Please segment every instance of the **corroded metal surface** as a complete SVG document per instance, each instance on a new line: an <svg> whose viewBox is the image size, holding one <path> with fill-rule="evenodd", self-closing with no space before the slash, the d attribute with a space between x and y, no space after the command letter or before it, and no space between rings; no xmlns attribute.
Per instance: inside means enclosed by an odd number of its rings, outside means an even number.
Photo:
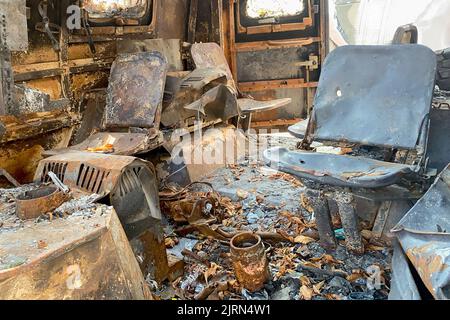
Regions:
<svg viewBox="0 0 450 320"><path fill-rule="evenodd" d="M93 209L85 209L74 216L37 223L32 222L24 227L13 231L0 230L0 299L34 299L42 300L46 299L89 300L152 299L151 294L136 260L117 216L112 208L101 205L94 205Z"/></svg>
<svg viewBox="0 0 450 320"><path fill-rule="evenodd" d="M162 281L168 277L168 267L163 232L160 222L162 218L160 208L158 191L157 178L151 163L132 157L82 152L70 152L65 154L54 156L41 161L35 176L35 182L48 182L47 172L51 171L55 173L59 179L75 193L90 194L98 194L100 199L106 197L117 213L128 238L134 241L133 247L142 258L140 262L143 271L151 273L157 281Z"/></svg>
<svg viewBox="0 0 450 320"><path fill-rule="evenodd" d="M54 156L41 161L35 176L35 181L39 183L50 181L47 175L49 171L54 172L60 180L72 190L84 193L97 194L101 197L109 197L111 203L115 208L129 237L133 238L143 233L152 223L152 219L160 220L161 216L156 179L152 164L134 157L120 156L114 156L94 153L80 152L71 152L65 154Z"/></svg>
<svg viewBox="0 0 450 320"><path fill-rule="evenodd" d="M241 285L242 285L248 290L252 292L258 291L263 288L265 283L269 279L268 264L265 249L260 236L250 233L241 233L232 238L230 243L231 249L231 256L236 276Z"/></svg>
<svg viewBox="0 0 450 320"><path fill-rule="evenodd" d="M187 75L182 79L174 82L170 87L170 92L171 98L166 102L161 117L162 124L167 127L182 126L186 126L186 121L192 118L197 118L203 115L206 121L212 121L218 119L227 120L220 116L220 115L237 113L237 103L233 93L225 86L226 82L225 72L218 68L207 68L205 69L197 69ZM198 110L192 110L184 107L193 104L201 104L204 108L207 104L212 106L200 114ZM207 97L210 98L206 101Z"/></svg>
<svg viewBox="0 0 450 320"><path fill-rule="evenodd" d="M107 128L116 128L133 127L144 128L159 127L159 119L161 111L165 84L168 65L166 60L159 52L144 52L140 53L119 55L112 66L110 75L104 125Z"/></svg>
<svg viewBox="0 0 450 320"><path fill-rule="evenodd" d="M198 68L219 68L223 70L226 74L228 80L228 84L237 91L236 85L234 81L233 76L228 64L222 49L218 44L214 43L194 43L191 48L191 55L195 65Z"/></svg>
<svg viewBox="0 0 450 320"><path fill-rule="evenodd" d="M339 191L335 193L335 199L337 203L339 209L339 213L344 231L346 242L346 246L348 250L357 254L364 254L364 245L362 241L362 236L361 236L358 218L356 214L356 203L353 195L348 192L344 191Z"/></svg>
<svg viewBox="0 0 450 320"><path fill-rule="evenodd" d="M404 253L416 270L426 287L435 299L450 299L450 295L448 290L450 283L450 254L449 250L450 244L450 164L446 169L442 172L428 192L417 203L398 224L392 231L398 238ZM404 273L408 271L400 272L396 271L397 276L392 280L395 282L408 281ZM399 298L402 292L394 292L392 298ZM400 263L393 266L393 268L397 268L402 265ZM414 288L413 284L409 286Z"/></svg>
<svg viewBox="0 0 450 320"><path fill-rule="evenodd" d="M130 156L149 151L158 148L163 142L163 138L160 132L155 131L154 134L138 133L113 133L103 132L94 134L81 143L70 147L69 148L45 151L43 156L52 156L69 152L87 152L90 150L99 150L98 152L108 154L124 156ZM107 145L112 146L108 150L100 151L101 148Z"/></svg>
<svg viewBox="0 0 450 320"><path fill-rule="evenodd" d="M328 200L324 192L319 190L307 189L304 195L311 206L314 210L315 214L317 227L320 237L320 244L325 248L329 250L333 250L337 248L337 243L332 223L328 201Z"/></svg>
<svg viewBox="0 0 450 320"><path fill-rule="evenodd" d="M17 197L16 202L16 215L23 220L34 219L46 213L51 212L57 208L67 200L68 196L53 186L47 186L34 190L25 192Z"/></svg>
<svg viewBox="0 0 450 320"><path fill-rule="evenodd" d="M3 15L5 16L5 21L4 26L2 22L2 29L5 29L6 33L6 44L11 51L24 51L28 49L29 45L28 38L27 27L26 0L2 0L0 3L0 16Z"/></svg>

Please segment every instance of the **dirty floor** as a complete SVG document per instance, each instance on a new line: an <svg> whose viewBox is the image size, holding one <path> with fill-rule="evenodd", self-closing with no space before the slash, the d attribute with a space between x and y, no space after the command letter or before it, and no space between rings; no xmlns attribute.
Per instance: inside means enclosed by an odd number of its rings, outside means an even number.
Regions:
<svg viewBox="0 0 450 320"><path fill-rule="evenodd" d="M290 176L265 167L261 161L255 161L255 156L248 156L237 164L222 168L206 176L203 181L211 184L216 192L220 194L222 205L226 213L220 220L220 228L227 232L250 231L282 235L286 241L264 241L268 254L271 279L260 292L251 293L241 287L235 278L230 257L230 246L226 241L209 238L198 232L181 236L175 231L180 227L169 218L166 230L167 237L166 242L169 252L186 260L185 274L171 285L159 286L152 284L161 299L195 299L298 300L386 300L389 292L391 252L389 248L371 243L370 237L365 237L366 253L360 257L348 252L344 245L344 239L340 231L340 221L334 221L339 246L335 252L327 252L319 246L313 210L309 207L302 195L306 188L301 182ZM282 145L293 149L297 141L287 134L281 134L272 138L271 145ZM187 256L183 249L187 249L196 255ZM370 230L362 234L370 235ZM162 211L169 217L170 213Z"/></svg>

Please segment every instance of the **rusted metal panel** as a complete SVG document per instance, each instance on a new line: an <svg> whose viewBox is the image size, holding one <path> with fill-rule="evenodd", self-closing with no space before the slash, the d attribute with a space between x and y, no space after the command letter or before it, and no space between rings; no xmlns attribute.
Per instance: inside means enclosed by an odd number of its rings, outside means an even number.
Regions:
<svg viewBox="0 0 450 320"><path fill-rule="evenodd" d="M36 183L46 183L50 181L48 174L51 170L69 188L75 197L85 194L95 194L97 199L106 198L116 211L128 238L133 241L133 247L137 255L141 257L140 262L142 270L151 274L156 281L161 282L169 276L169 268L165 250L164 235L161 224L161 215L158 191L157 178L152 165L145 161L131 157L74 151L48 158L40 162L35 178Z"/></svg>
<svg viewBox="0 0 450 320"><path fill-rule="evenodd" d="M306 83L306 73L309 71L304 68L310 66L298 66L297 63L309 63L311 67L314 60L310 61L315 56L317 60L318 42L308 46L293 48L278 48L261 51L254 51L238 52L237 56L238 72L238 77L239 83L244 82L271 80L296 79L303 79Z"/></svg>
<svg viewBox="0 0 450 320"><path fill-rule="evenodd" d="M0 145L9 142L27 139L64 128L71 127L79 121L75 114L62 110L55 110L50 112L32 113L18 117L10 116L1 116L0 121L4 123L6 131L0 138Z"/></svg>
<svg viewBox="0 0 450 320"><path fill-rule="evenodd" d="M450 242L450 165L448 165L445 170L441 173L427 193L416 204L398 224L392 231L397 237L405 254L416 270L424 284L435 299L450 299L450 293L448 289L450 285L450 251L449 253ZM404 278L393 279L394 282L405 281ZM395 269L399 265L394 265Z"/></svg>
<svg viewBox="0 0 450 320"><path fill-rule="evenodd" d="M95 205L93 211L82 212L78 215L54 220L49 222L34 223L14 231L0 231L0 299L42 300L46 299L55 300L61 299L74 300L104 300L153 299L114 209L101 205Z"/></svg>
<svg viewBox="0 0 450 320"><path fill-rule="evenodd" d="M144 53L127 54L119 55L112 66L108 89L107 104L104 123L105 128L117 128L132 127L145 128L158 127L162 104L167 71L167 61L159 52L142 52Z"/></svg>
<svg viewBox="0 0 450 320"><path fill-rule="evenodd" d="M192 58L196 67L201 69L206 68L220 68L226 73L228 81L228 85L236 89L236 85L234 81L233 76L221 47L215 43L194 43L191 48L191 52Z"/></svg>
<svg viewBox="0 0 450 320"><path fill-rule="evenodd" d="M233 92L227 87L223 85L226 84L226 76L224 71L219 68L207 68L205 69L196 69L181 80L175 82L171 86L170 93L173 97L165 103L161 118L162 124L167 127L179 126L184 127L188 125L187 121L192 118L196 119L200 116L205 117L206 121L214 121L220 119L224 121L228 120L227 114L233 116L238 115L236 99ZM208 104L210 106L205 109Z"/></svg>
<svg viewBox="0 0 450 320"><path fill-rule="evenodd" d="M71 189L82 193L97 194L101 197L109 197L124 226L126 233L130 238L134 238L145 232L153 224L152 219L157 220L161 219L158 196L158 188L156 182L156 176L150 163L133 157L107 155L103 154L74 151L45 159L40 162L34 180L39 183L49 182L48 172L53 171L61 181Z"/></svg>
<svg viewBox="0 0 450 320"><path fill-rule="evenodd" d="M18 116L24 114L42 112L48 111L50 104L50 95L38 90L33 89L22 85L16 85L14 89L14 95L15 93L14 102L10 107L9 114Z"/></svg>
<svg viewBox="0 0 450 320"><path fill-rule="evenodd" d="M168 72L181 71L184 69L181 54L182 49L181 46L181 39L158 39L136 40L127 40L126 39L117 42L117 54L130 54L139 52L143 52L156 51L161 53L167 59L168 63Z"/></svg>
<svg viewBox="0 0 450 320"><path fill-rule="evenodd" d="M44 156L52 156L63 153L76 151L81 152L96 152L100 153L124 156L130 156L156 149L158 147L163 144L163 138L161 133L156 131L151 134L141 133L113 133L103 132L94 134L81 143L64 149L58 149L46 151L44 152ZM105 146L109 146L109 148L105 148Z"/></svg>
<svg viewBox="0 0 450 320"><path fill-rule="evenodd" d="M5 124L5 131L3 135L0 135L0 167L6 170L17 180L21 183L28 183L32 181L35 171L45 149L60 148L67 147L73 130L73 126L77 120L75 115L70 113L59 110L49 112L23 115L19 118L11 116L1 117L0 121Z"/></svg>

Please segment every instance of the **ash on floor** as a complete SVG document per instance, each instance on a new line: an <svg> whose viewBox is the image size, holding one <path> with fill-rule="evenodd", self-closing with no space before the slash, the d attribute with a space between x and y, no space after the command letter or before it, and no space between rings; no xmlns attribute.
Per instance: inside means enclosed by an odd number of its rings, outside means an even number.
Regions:
<svg viewBox="0 0 450 320"><path fill-rule="evenodd" d="M302 194L305 190L303 184L291 176L271 170L260 163L256 164L250 158L240 164L221 169L206 177L204 181L209 182L220 195L232 199L235 211L221 222L225 230L264 232L275 232L289 238L292 242L267 243L271 279L260 292L251 293L242 288L235 278L230 259L230 249L226 241L207 239L198 232L194 233L192 238L200 239L191 245L192 251L211 263L207 265L185 257L186 264L185 275L160 293L163 298L201 299L215 299L296 300L300 299L311 300L372 300L387 299L389 291L391 248L367 243L366 254L359 256L348 252L344 246L344 239L340 239L339 248L334 252L328 253L318 245L313 212L303 203ZM169 248L185 238L172 236L168 242Z"/></svg>

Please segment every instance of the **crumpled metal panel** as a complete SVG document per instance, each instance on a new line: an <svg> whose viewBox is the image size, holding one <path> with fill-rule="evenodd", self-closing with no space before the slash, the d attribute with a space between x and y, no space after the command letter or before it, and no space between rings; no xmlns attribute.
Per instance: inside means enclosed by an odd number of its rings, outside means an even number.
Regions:
<svg viewBox="0 0 450 320"><path fill-rule="evenodd" d="M126 128L131 127L144 128L159 127L159 121L162 105L167 71L168 67L167 60L158 52L142 52L140 53L119 55L112 65L109 83L104 123L104 128Z"/></svg>
<svg viewBox="0 0 450 320"><path fill-rule="evenodd" d="M264 158L268 165L275 166L282 171L299 177L314 180L326 184L345 187L373 188L389 186L398 182L404 176L413 172L414 168L411 166L394 163L384 162L366 158L349 156L345 156L312 152L291 152L284 148L277 147L264 151Z"/></svg>
<svg viewBox="0 0 450 320"><path fill-rule="evenodd" d="M191 48L191 55L194 62L196 68L220 68L226 73L229 85L236 90L237 89L234 81L232 73L230 69L227 61L222 49L218 44L214 43L194 43Z"/></svg>
<svg viewBox="0 0 450 320"><path fill-rule="evenodd" d="M344 141L369 145L414 149L417 144L418 138L425 120L430 111L435 81L436 67L436 55L429 48L419 45L398 45L394 46L345 46L337 48L328 55L322 70L314 105L314 138L319 140Z"/></svg>
<svg viewBox="0 0 450 320"><path fill-rule="evenodd" d="M192 111L185 107L191 104L196 104L204 102L206 97L212 98L207 102L210 103L216 101L215 107L219 112L223 114L235 112L234 116L238 114L236 98L231 90L225 86L226 82L226 75L224 71L219 68L208 68L204 69L196 69L185 77L173 88L174 92L171 92L174 96L168 105L164 107L161 117L161 123L167 127L171 127L184 124L186 120L193 117L197 118L199 116L198 111ZM207 121L211 121L219 119L228 120L228 118L217 117L214 112L207 115ZM226 96L225 91L231 93ZM203 111L202 115L206 115Z"/></svg>
<svg viewBox="0 0 450 320"><path fill-rule="evenodd" d="M201 98L187 106L184 107L186 116L195 116L200 113L206 117L206 119L211 120L221 119L223 122L239 115L237 100L235 96L228 86L222 85L218 85L204 94Z"/></svg>
<svg viewBox="0 0 450 320"><path fill-rule="evenodd" d="M450 164L446 169L441 173L433 185L425 195L417 203L392 231L397 237L406 255L414 266L421 278L424 284L433 296L437 299L450 299Z"/></svg>
<svg viewBox="0 0 450 320"><path fill-rule="evenodd" d="M390 291L389 296L389 300L421 300L421 296L418 288L416 284L408 262L408 259L405 255L399 243L394 241L394 251L392 259L392 278Z"/></svg>
<svg viewBox="0 0 450 320"><path fill-rule="evenodd" d="M45 159L40 162L33 181L38 183L49 182L48 172L53 171L59 179L73 191L84 194L98 194L100 198L108 196L120 219L129 238L132 239L140 235L153 225L155 220L160 221L162 217L159 205L159 197L155 171L151 163L132 157L73 151Z"/></svg>
<svg viewBox="0 0 450 320"><path fill-rule="evenodd" d="M53 219L52 221L30 224L12 232L0 232L0 300L137 300L152 299L151 294L114 209L96 203L95 208L96 213L91 216L72 216L68 219ZM9 266L8 260L19 261Z"/></svg>

